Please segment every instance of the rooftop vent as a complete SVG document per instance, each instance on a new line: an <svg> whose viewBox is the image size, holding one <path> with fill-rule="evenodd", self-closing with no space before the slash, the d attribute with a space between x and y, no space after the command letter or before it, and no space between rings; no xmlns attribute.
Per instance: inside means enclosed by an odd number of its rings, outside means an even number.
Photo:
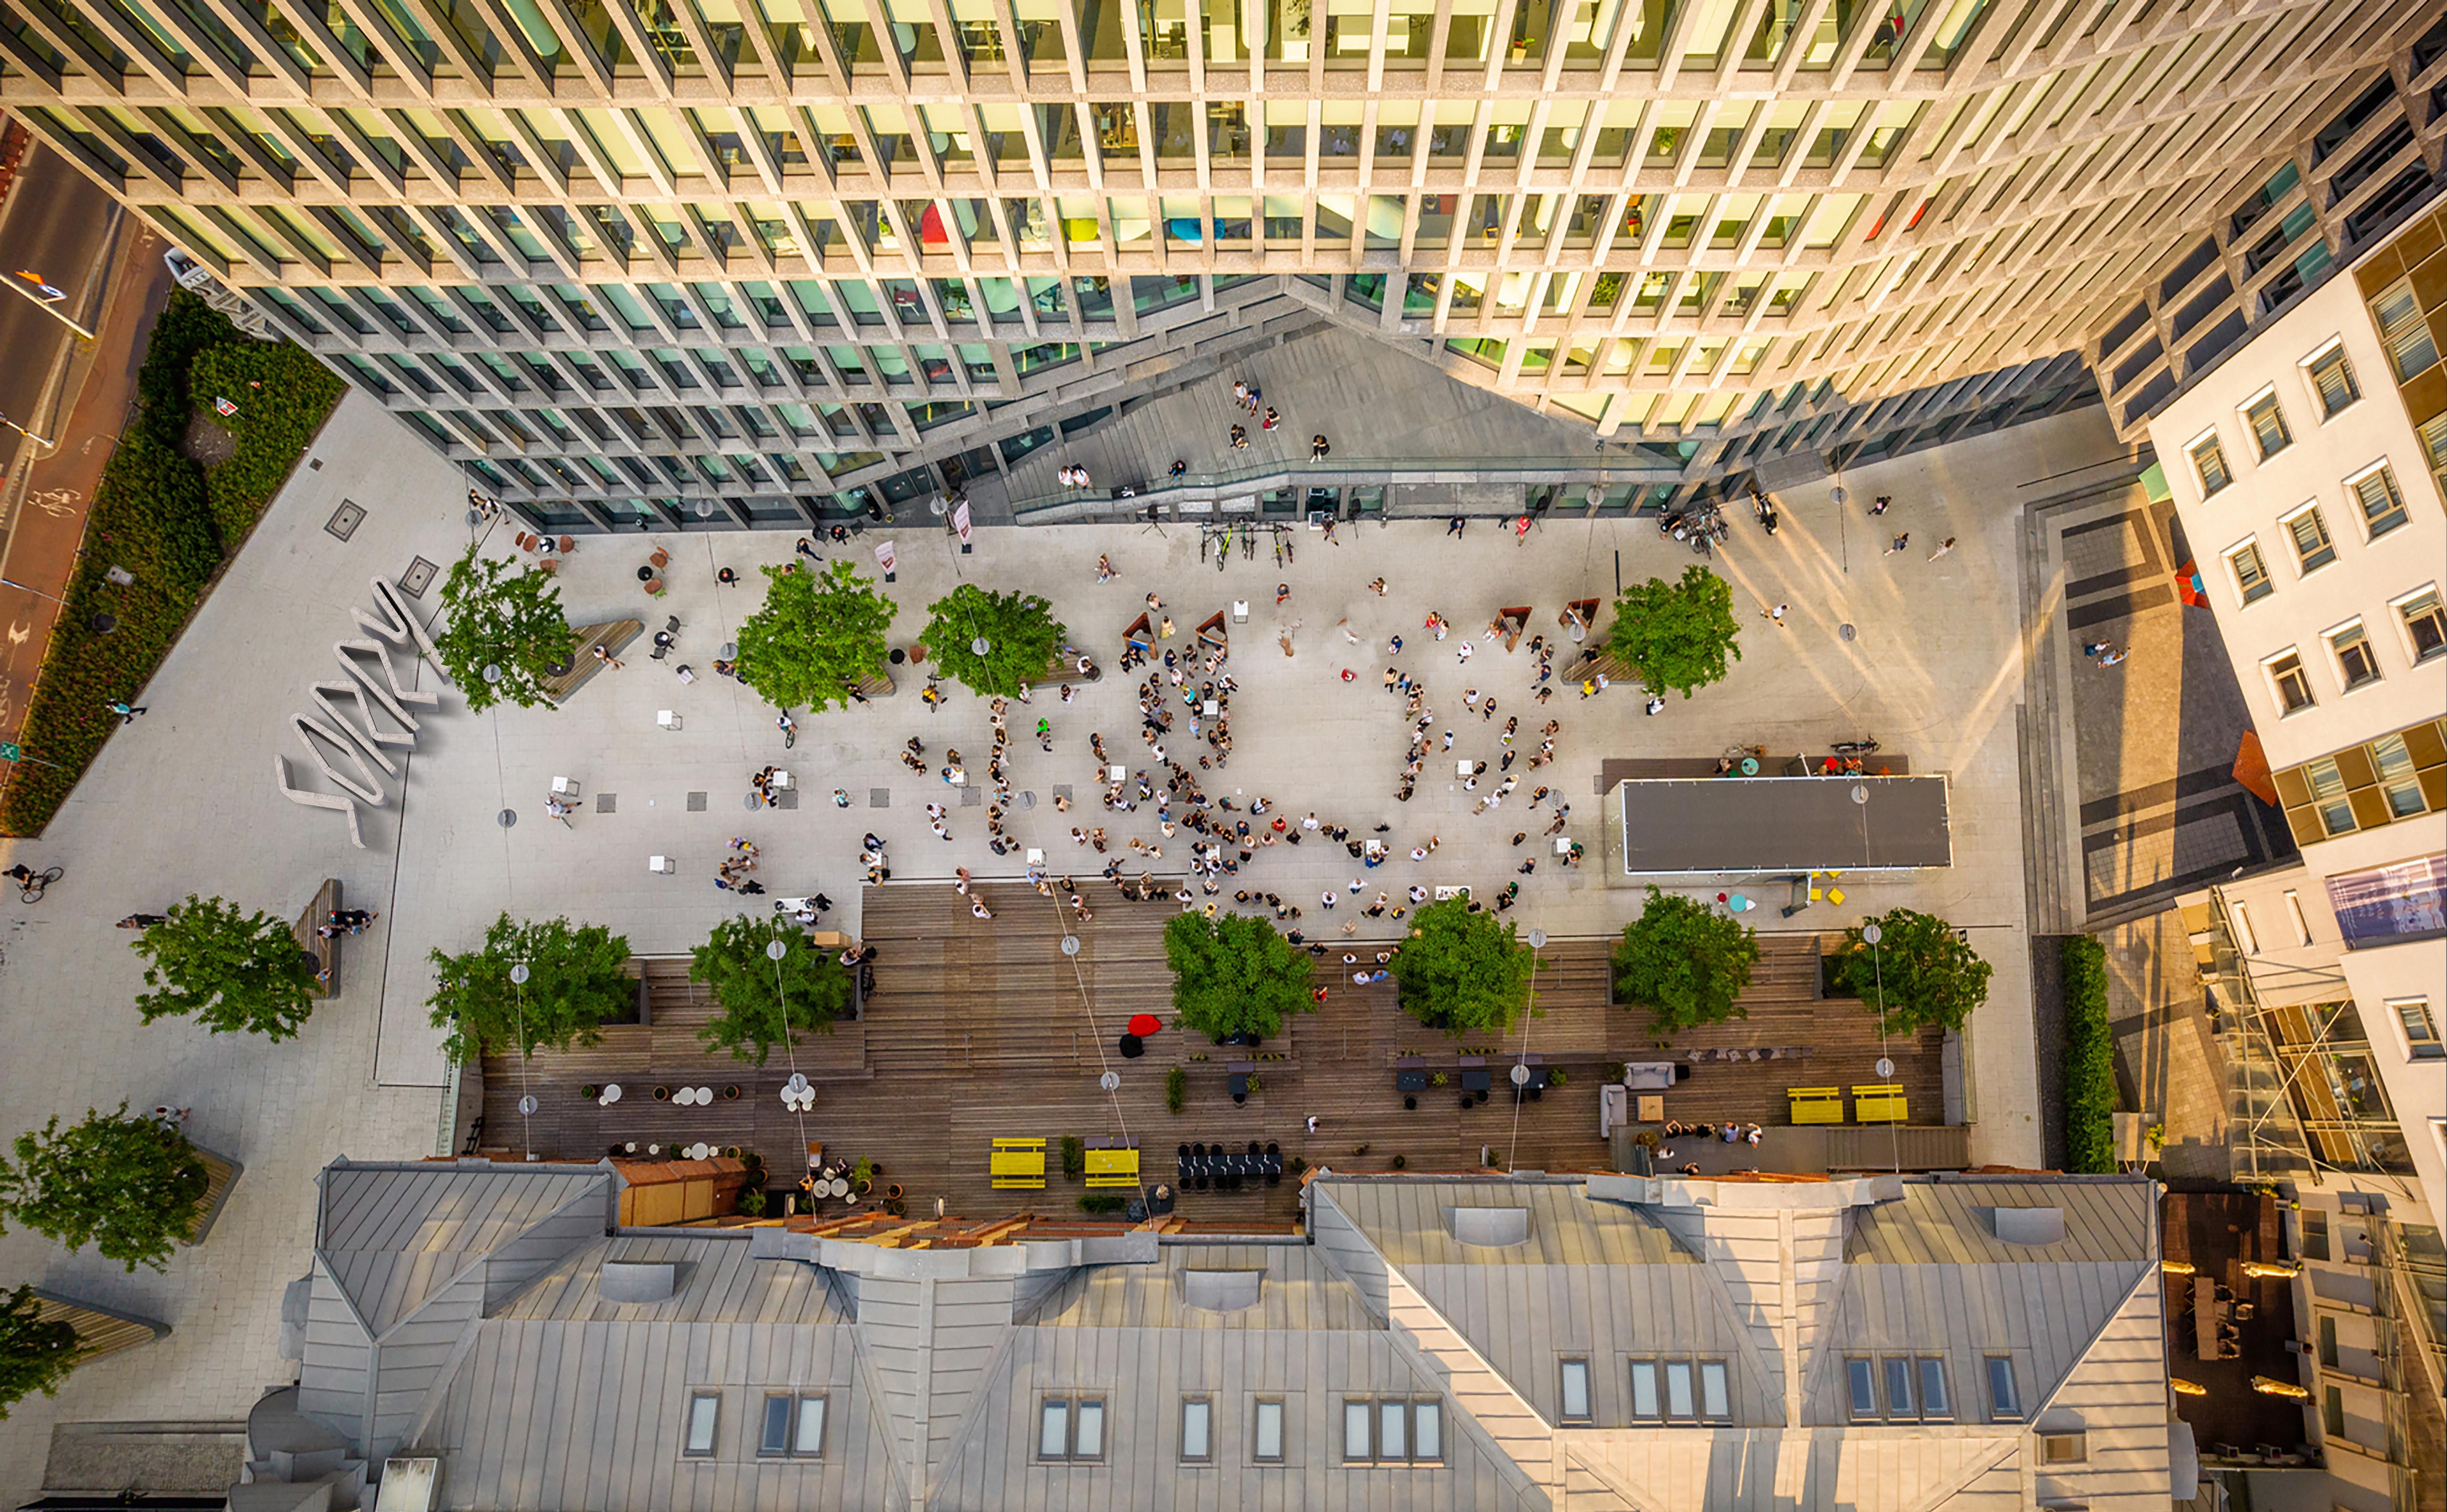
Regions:
<svg viewBox="0 0 2447 1512"><path fill-rule="evenodd" d="M1453 1238L1462 1244L1482 1247L1502 1247L1525 1243L1527 1238L1529 1211L1521 1207L1452 1207L1445 1210Z"/></svg>
<svg viewBox="0 0 2447 1512"><path fill-rule="evenodd" d="M1185 1273L1183 1280L1184 1304L1189 1308L1216 1312L1233 1312L1255 1306L1260 1299L1261 1275L1255 1271L1191 1270Z"/></svg>
<svg viewBox="0 0 2447 1512"><path fill-rule="evenodd" d="M601 1265L599 1294L603 1300L617 1303L651 1303L668 1300L674 1292L676 1265L668 1261L660 1263L607 1261Z"/></svg>
<svg viewBox="0 0 2447 1512"><path fill-rule="evenodd" d="M2001 1241L2015 1244L2040 1245L2058 1243L2065 1238L2064 1212L2059 1206L1995 1208L1993 1220L1996 1236Z"/></svg>

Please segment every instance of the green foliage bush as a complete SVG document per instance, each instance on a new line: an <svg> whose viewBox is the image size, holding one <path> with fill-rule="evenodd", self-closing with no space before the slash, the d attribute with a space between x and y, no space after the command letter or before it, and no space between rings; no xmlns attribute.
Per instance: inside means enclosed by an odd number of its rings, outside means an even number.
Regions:
<svg viewBox="0 0 2447 1512"><path fill-rule="evenodd" d="M0 1217L57 1240L73 1251L90 1245L132 1274L140 1264L163 1272L176 1245L188 1240L210 1185L209 1171L199 1155L176 1129L149 1117L129 1115L124 1102L110 1115L90 1108L86 1121L65 1129L55 1114L42 1130L22 1134L13 1143L14 1162L0 1159Z"/></svg>
<svg viewBox="0 0 2447 1512"><path fill-rule="evenodd" d="M1122 1194L1108 1192L1083 1194L1077 1200L1078 1208L1083 1212L1091 1214L1111 1214L1125 1212L1129 1205L1129 1199Z"/></svg>
<svg viewBox="0 0 2447 1512"><path fill-rule="evenodd" d="M82 1356L79 1337L73 1326L64 1321L46 1321L41 1315L42 1304L30 1285L19 1285L12 1294L0 1294L0 1421L6 1421L9 1406L36 1391L52 1396Z"/></svg>
<svg viewBox="0 0 2447 1512"><path fill-rule="evenodd" d="M337 400L342 384L299 349L252 344L223 316L185 291L176 291L156 321L137 380L137 406L91 499L82 550L28 706L20 742L37 762L18 763L0 795L0 832L18 837L39 834L119 722L104 705L136 696L167 652L225 556L273 496ZM238 452L208 474L178 450L201 391L206 405L213 396L195 377L199 367L208 378L242 388ZM112 586L105 576L114 564L135 576L132 587ZM98 613L116 620L107 634L91 628Z"/></svg>
<svg viewBox="0 0 2447 1512"><path fill-rule="evenodd" d="M1177 1114L1185 1110L1187 1092L1187 1074L1184 1068L1176 1066L1168 1070L1166 1080L1165 1099L1167 1111Z"/></svg>
<svg viewBox="0 0 2447 1512"><path fill-rule="evenodd" d="M1060 1164L1063 1176L1071 1180L1082 1180L1086 1173L1085 1145L1078 1136L1065 1135L1059 1142Z"/></svg>
<svg viewBox="0 0 2447 1512"><path fill-rule="evenodd" d="M2064 1111L2069 1169L2075 1173L2102 1174L2115 1171L2113 1118L2117 1101L2103 946L2093 937L2076 936L2063 940L2060 953L2065 1002L2065 1040Z"/></svg>

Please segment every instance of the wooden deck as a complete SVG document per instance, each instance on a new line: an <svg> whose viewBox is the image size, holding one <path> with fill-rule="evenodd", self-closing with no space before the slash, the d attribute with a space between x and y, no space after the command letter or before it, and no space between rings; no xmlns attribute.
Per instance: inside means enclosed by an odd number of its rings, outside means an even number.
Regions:
<svg viewBox="0 0 2447 1512"><path fill-rule="evenodd" d="M1278 1142L1284 1155L1355 1170L1390 1169L1396 1155L1413 1171L1479 1168L1483 1150L1522 1169L1611 1169L1609 1150L1599 1135L1598 1083L1607 1061L1681 1058L1685 1049L1807 1046L1808 1058L1771 1062L1705 1063L1664 1096L1669 1118L1786 1124L1786 1087L1875 1080L1876 1023L1852 1000L1817 997L1819 939L1814 935L1761 936L1762 960L1744 999L1750 1017L1677 1037L1660 1050L1642 1016L1608 1005L1610 938L1550 941L1537 977L1534 1011L1512 1036L1466 1049L1486 1052L1496 1067L1499 1094L1483 1107L1460 1107L1456 1059L1464 1049L1400 1011L1392 982L1354 987L1348 977L1393 939L1337 940L1318 966L1329 1001L1257 1051L1258 1090L1236 1107L1226 1092L1227 1065L1239 1055L1167 1028L1137 1062L1117 1053L1126 1019L1137 1011L1170 1019L1170 974L1161 948L1172 903L1091 898L1078 955L1058 950L1069 911L1019 885L989 884L980 890L996 917L976 921L945 884L891 884L868 891L863 907L866 941L880 952L863 1020L797 1041L794 1064L817 1087L814 1111L787 1112L777 1094L794 1067L779 1049L764 1068L706 1053L695 1031L711 1013L704 993L677 972L650 970L649 1023L607 1027L598 1048L539 1055L527 1067L491 1056L484 1064L484 1146L593 1160L630 1143L738 1145L763 1154L777 1180L797 1163L803 1145L821 1143L828 1156L866 1157L905 1186L912 1217L942 1199L949 1213L988 1218L1022 1207L1074 1213L1086 1187L1059 1177L1057 1161L1044 1194L997 1192L990 1184L994 1138L1137 1140L1148 1183L1170 1181L1174 1146ZM1255 1194L1182 1194L1179 1213L1194 1224L1284 1224L1295 1217L1296 1181ZM1910 1102L1912 1123L1942 1120L1941 1035L1895 1041L1887 1049ZM1525 1049L1567 1073L1565 1084L1516 1110L1502 1087L1502 1064ZM1418 1094L1412 1111L1394 1088L1394 1061L1413 1054L1449 1070L1448 1086ZM711 1106L680 1107L653 1098L654 1087L711 1086ZM1184 1066L1190 1082L1186 1110L1164 1109L1165 1072ZM581 1085L620 1084L619 1104L604 1106L578 1095ZM539 1113L523 1122L516 1110L522 1087L540 1099ZM1099 1072L1118 1070L1123 1084L1110 1098L1098 1087Z"/></svg>

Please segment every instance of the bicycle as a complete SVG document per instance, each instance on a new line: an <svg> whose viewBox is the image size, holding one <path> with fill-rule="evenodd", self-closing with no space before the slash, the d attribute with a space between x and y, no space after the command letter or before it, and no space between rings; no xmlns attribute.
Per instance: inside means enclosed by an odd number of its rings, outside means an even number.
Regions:
<svg viewBox="0 0 2447 1512"><path fill-rule="evenodd" d="M55 865L38 873L21 865L5 874L20 885L22 902L30 903L41 901L48 885L60 879L64 874L64 868Z"/></svg>

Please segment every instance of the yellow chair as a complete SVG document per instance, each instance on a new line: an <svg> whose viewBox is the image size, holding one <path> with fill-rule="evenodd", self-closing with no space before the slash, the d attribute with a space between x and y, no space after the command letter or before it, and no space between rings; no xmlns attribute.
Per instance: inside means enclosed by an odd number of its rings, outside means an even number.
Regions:
<svg viewBox="0 0 2447 1512"><path fill-rule="evenodd" d="M1845 893L1839 888L1830 888L1826 892L1826 901L1831 905L1840 906L1844 903L1846 897Z"/></svg>
<svg viewBox="0 0 2447 1512"><path fill-rule="evenodd" d="M1134 1148L1092 1149L1086 1151L1086 1185L1091 1188L1136 1188L1139 1181L1139 1151Z"/></svg>
<svg viewBox="0 0 2447 1512"><path fill-rule="evenodd" d="M1862 1124L1902 1124L1907 1121L1907 1100L1900 1084L1876 1084L1852 1087L1855 1122Z"/></svg>
<svg viewBox="0 0 2447 1512"><path fill-rule="evenodd" d="M1840 1087L1792 1087L1788 1089L1792 1124L1796 1125L1841 1125L1844 1121L1843 1094Z"/></svg>

